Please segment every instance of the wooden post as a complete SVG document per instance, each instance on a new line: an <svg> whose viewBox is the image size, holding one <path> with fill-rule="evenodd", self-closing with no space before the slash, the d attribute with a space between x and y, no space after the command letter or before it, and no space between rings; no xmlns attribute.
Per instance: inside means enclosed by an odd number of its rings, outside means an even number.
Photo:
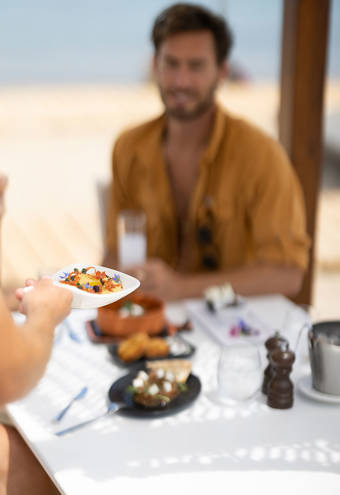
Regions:
<svg viewBox="0 0 340 495"><path fill-rule="evenodd" d="M310 304L312 300L312 289L314 265L315 231L322 156L322 135L324 88L327 56L328 24L330 5L330 0L284 0L284 8L282 38L281 78L281 87L279 133L279 138L288 153L299 177L304 191L307 215L307 229L312 241L309 266L304 281L302 289L295 301L299 303Z"/></svg>

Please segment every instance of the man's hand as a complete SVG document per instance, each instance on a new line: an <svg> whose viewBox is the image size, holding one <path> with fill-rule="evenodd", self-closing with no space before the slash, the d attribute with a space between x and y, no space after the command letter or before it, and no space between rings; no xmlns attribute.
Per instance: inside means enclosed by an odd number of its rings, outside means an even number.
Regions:
<svg viewBox="0 0 340 495"><path fill-rule="evenodd" d="M60 323L70 313L72 298L72 294L69 290L54 286L51 279L45 277L38 281L30 280L26 281L26 286L33 286L34 289L25 293L23 289L18 289L16 292L16 298L20 301L19 310L29 318L38 316L39 318L45 318L54 327Z"/></svg>
<svg viewBox="0 0 340 495"><path fill-rule="evenodd" d="M180 279L181 279L180 275L167 265L166 263L159 259L150 259L143 265L134 266L134 267L127 271L141 281L141 289L145 292L165 300L173 300L179 298Z"/></svg>

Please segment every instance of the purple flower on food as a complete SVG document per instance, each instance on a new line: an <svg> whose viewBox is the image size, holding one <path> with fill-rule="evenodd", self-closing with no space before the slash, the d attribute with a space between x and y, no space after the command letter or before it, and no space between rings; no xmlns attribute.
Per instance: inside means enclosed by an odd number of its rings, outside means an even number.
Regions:
<svg viewBox="0 0 340 495"><path fill-rule="evenodd" d="M230 330L229 332L230 336L235 337L239 336L240 334L240 327L238 326L233 326Z"/></svg>
<svg viewBox="0 0 340 495"><path fill-rule="evenodd" d="M250 327L248 325L241 317L239 320L239 324L242 330L249 330Z"/></svg>
<svg viewBox="0 0 340 495"><path fill-rule="evenodd" d="M91 289L91 285L89 283L85 283L83 287L86 289Z"/></svg>
<svg viewBox="0 0 340 495"><path fill-rule="evenodd" d="M113 277L113 281L117 283L121 282L120 281L120 276L117 274L116 273Z"/></svg>
<svg viewBox="0 0 340 495"><path fill-rule="evenodd" d="M63 272L63 275L60 275L60 280L65 280L69 275L69 273L67 272Z"/></svg>

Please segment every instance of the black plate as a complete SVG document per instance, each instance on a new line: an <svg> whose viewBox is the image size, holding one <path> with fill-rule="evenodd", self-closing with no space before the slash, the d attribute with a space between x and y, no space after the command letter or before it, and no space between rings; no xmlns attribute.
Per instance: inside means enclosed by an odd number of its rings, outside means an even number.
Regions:
<svg viewBox="0 0 340 495"><path fill-rule="evenodd" d="M179 412L188 407L198 396L201 390L201 383L198 377L192 374L190 374L186 382L187 390L182 392L173 400L163 407L160 406L152 408L147 408L135 403L133 400L133 394L125 389L132 384L133 379L137 376L137 370L124 376L115 381L111 386L108 392L108 396L110 401L124 404L122 408L115 413L127 416L143 418L156 418L171 415Z"/></svg>
<svg viewBox="0 0 340 495"><path fill-rule="evenodd" d="M143 357L135 361L128 362L121 360L117 353L118 347L119 344L113 344L108 346L108 350L115 364L121 367L127 368L134 369L140 368L144 366L146 361L160 360L163 359L186 359L192 356L196 349L194 346L181 336L177 334L172 338L178 339L179 342L185 345L187 349L186 352L182 352L181 354L169 352L170 353L163 357L147 358Z"/></svg>

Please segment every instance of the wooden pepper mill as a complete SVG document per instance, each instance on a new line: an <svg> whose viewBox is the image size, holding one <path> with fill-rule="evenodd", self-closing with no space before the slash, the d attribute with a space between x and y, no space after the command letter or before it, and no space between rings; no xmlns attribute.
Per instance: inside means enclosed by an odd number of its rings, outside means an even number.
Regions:
<svg viewBox="0 0 340 495"><path fill-rule="evenodd" d="M271 365L273 368L273 376L268 384L267 391L267 403L270 407L280 409L287 409L292 407L293 403L293 391L294 387L289 376L292 369L292 366L295 360L295 355L293 351L276 349L271 352L269 357Z"/></svg>
<svg viewBox="0 0 340 495"><path fill-rule="evenodd" d="M275 332L273 336L266 340L265 345L268 352L267 357L269 363L264 372L262 387L262 392L267 395L267 390L269 382L273 376L273 370L269 360L270 353L275 349L288 350L289 346L288 342L285 338L281 336L279 332Z"/></svg>

